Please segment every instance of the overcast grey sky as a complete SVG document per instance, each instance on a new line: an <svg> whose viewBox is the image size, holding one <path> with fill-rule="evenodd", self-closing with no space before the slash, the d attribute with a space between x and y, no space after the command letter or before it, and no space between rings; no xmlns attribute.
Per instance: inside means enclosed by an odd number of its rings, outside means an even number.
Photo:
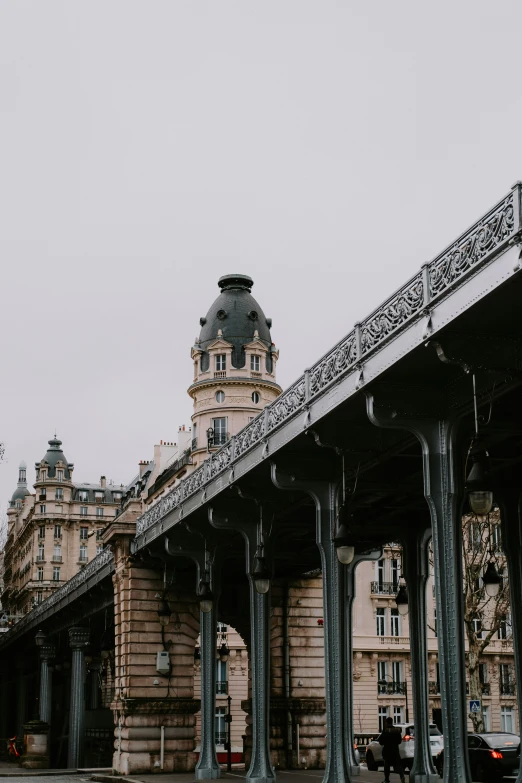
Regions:
<svg viewBox="0 0 522 783"><path fill-rule="evenodd" d="M102 474L124 484L134 475L138 460L152 457L153 442L175 439L179 423L189 423L191 407L186 391L192 376L190 348L223 273L240 272L255 278L253 293L273 323L272 336L280 351L278 379L284 387L421 266L499 199L522 174L520 62L522 3L498 0L334 2L330 0L189 0L0 0L0 199L1 383L0 434L6 445L6 462L0 466L0 502L3 509L14 488L20 459L28 461L30 481L55 427L78 480L94 481Z"/></svg>

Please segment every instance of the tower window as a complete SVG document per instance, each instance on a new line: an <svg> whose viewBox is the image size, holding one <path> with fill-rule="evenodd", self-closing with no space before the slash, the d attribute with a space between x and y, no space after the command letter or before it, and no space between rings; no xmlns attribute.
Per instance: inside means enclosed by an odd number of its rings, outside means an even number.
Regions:
<svg viewBox="0 0 522 783"><path fill-rule="evenodd" d="M260 372L260 357L253 354L250 358L251 371L258 372Z"/></svg>
<svg viewBox="0 0 522 783"><path fill-rule="evenodd" d="M64 478L64 473L63 469L58 469L57 472L57 480L58 482L62 482Z"/></svg>
<svg viewBox="0 0 522 783"><path fill-rule="evenodd" d="M226 430L227 428L227 421L226 417L213 419L214 439L214 445L223 445L228 439Z"/></svg>
<svg viewBox="0 0 522 783"><path fill-rule="evenodd" d="M252 395L252 401L256 404L258 404L260 400L260 396L258 392L253 392Z"/></svg>
<svg viewBox="0 0 522 783"><path fill-rule="evenodd" d="M218 354L215 358L215 365L216 371L225 371L226 369L226 354Z"/></svg>
<svg viewBox="0 0 522 783"><path fill-rule="evenodd" d="M63 499L63 489L61 488L57 488L55 491L55 499L58 501L62 501Z"/></svg>
<svg viewBox="0 0 522 783"><path fill-rule="evenodd" d="M86 527L80 527L80 540L87 540L88 538L88 528Z"/></svg>
<svg viewBox="0 0 522 783"><path fill-rule="evenodd" d="M217 402L219 403L223 403L225 399L225 395L224 391L220 390L221 391L217 391L215 397Z"/></svg>

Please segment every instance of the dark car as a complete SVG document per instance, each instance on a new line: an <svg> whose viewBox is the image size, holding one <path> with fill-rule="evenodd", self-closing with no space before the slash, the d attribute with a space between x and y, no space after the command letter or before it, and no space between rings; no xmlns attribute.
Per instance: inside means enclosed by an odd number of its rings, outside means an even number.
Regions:
<svg viewBox="0 0 522 783"><path fill-rule="evenodd" d="M512 733L504 733L487 732L480 734L468 734L468 745L469 759L473 780L485 783L499 783L506 775L513 775L518 772L520 761L520 737ZM436 764L438 772L442 777L444 762L444 750L436 757Z"/></svg>

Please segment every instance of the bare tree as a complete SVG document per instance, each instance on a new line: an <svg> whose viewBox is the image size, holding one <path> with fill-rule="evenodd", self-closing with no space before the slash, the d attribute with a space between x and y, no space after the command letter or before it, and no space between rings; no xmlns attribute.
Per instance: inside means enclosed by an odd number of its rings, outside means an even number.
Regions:
<svg viewBox="0 0 522 783"><path fill-rule="evenodd" d="M469 699L482 701L483 689L480 674L481 658L495 635L501 631L509 639L511 635L509 619L510 601L508 580L505 574L505 558L502 548L500 534L500 512L496 509L489 516L481 517L466 514L463 519L463 545L464 621L468 642L467 669L469 680ZM494 564L497 571L504 578L496 596L489 596L484 587L482 578L490 562ZM482 712L470 714L475 733L484 731L484 721Z"/></svg>

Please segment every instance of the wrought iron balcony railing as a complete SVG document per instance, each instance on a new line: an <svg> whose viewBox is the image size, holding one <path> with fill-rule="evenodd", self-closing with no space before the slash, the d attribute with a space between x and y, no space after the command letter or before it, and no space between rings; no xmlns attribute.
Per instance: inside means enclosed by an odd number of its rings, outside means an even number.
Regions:
<svg viewBox="0 0 522 783"><path fill-rule="evenodd" d="M378 695L406 695L406 682L394 681L378 680Z"/></svg>
<svg viewBox="0 0 522 783"><path fill-rule="evenodd" d="M381 595L390 595L394 596L398 593L399 587L398 582L385 582L375 581L371 583L371 593Z"/></svg>
<svg viewBox="0 0 522 783"><path fill-rule="evenodd" d="M227 695L228 693L228 681L216 681L216 694L223 694Z"/></svg>
<svg viewBox="0 0 522 783"><path fill-rule="evenodd" d="M440 682L438 681L429 681L428 684L428 690L430 695L433 695L440 694Z"/></svg>
<svg viewBox="0 0 522 783"><path fill-rule="evenodd" d="M507 695L511 696L515 694L515 684L511 682L501 682L500 685L500 694L503 695Z"/></svg>
<svg viewBox="0 0 522 783"><path fill-rule="evenodd" d="M484 265L506 249L522 228L519 208L522 191L522 186L517 183L507 195L441 253L427 264L329 351L277 398L218 451L210 456L195 470L138 519L136 532L139 536L188 498L224 471L288 420L300 414L307 405L345 375L360 373L360 364L391 338L408 328L414 320L424 318L430 323L429 307L446 296ZM226 377L226 372L216 371L213 377Z"/></svg>

